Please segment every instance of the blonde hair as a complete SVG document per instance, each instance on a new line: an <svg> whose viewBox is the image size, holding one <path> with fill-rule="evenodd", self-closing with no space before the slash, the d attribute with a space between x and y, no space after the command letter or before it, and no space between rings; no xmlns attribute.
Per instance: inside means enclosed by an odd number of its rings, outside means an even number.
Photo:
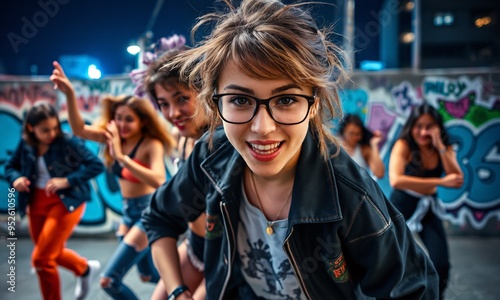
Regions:
<svg viewBox="0 0 500 300"><path fill-rule="evenodd" d="M318 100L318 112L310 121L310 125L318 140L321 154L328 159L327 142L338 143L331 131L331 121L342 114L338 93L339 84L347 77L341 59L344 55L338 47L328 40L329 29L319 30L309 11L299 7L308 3L286 5L276 0L243 0L239 8L235 8L229 0L224 0L228 7L227 12L214 12L201 17L193 29L193 37L197 29L215 21L215 26L211 34L195 48L180 53L172 63L167 64L166 68L171 68L176 64L181 66L181 80L186 81L194 88L200 88L199 103L207 109L208 118L211 122L210 129L211 134L217 125L218 111L216 105L212 100L212 95L216 92L218 77L228 61L234 62L239 70L248 76L265 79L290 78L299 84L313 86Z"/></svg>
<svg viewBox="0 0 500 300"><path fill-rule="evenodd" d="M96 123L96 125L104 129L109 122L114 119L117 108L121 106L126 106L135 112L143 124L142 130L145 135L157 140L161 141L164 147L166 154L170 154L176 145L176 141L171 134L165 121L158 115L153 106L148 100L131 96L123 96L107 96L102 99L102 114L100 119ZM104 155L106 165L109 166L114 162L114 160L109 153L109 147L106 143Z"/></svg>

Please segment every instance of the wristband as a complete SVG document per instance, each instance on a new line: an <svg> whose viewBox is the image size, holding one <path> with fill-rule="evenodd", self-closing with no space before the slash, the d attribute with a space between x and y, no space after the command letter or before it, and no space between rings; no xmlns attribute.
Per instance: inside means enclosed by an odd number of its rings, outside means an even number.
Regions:
<svg viewBox="0 0 500 300"><path fill-rule="evenodd" d="M442 149L440 149L438 150L439 154L443 154L447 152L447 148L446 147Z"/></svg>
<svg viewBox="0 0 500 300"><path fill-rule="evenodd" d="M172 291L172 293L168 296L167 300L174 300L176 297L184 292L189 290L189 288L188 287L184 285L180 285Z"/></svg>

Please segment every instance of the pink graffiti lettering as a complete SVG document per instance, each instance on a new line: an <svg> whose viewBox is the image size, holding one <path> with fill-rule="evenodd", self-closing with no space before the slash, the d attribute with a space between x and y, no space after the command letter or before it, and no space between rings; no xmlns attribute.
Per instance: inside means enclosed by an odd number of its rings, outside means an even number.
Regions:
<svg viewBox="0 0 500 300"><path fill-rule="evenodd" d="M52 88L52 85L48 83L44 83L42 84L37 84L21 85L17 87L13 87L12 85L5 85L0 91L0 103L7 103L14 106L19 108L22 107L25 102L32 104L38 101L42 100L47 101L53 104L56 102L57 97L55 92Z"/></svg>

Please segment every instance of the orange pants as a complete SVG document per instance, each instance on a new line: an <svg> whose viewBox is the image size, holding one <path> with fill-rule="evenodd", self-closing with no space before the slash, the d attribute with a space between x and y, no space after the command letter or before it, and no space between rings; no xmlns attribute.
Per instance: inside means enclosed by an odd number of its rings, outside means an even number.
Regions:
<svg viewBox="0 0 500 300"><path fill-rule="evenodd" d="M85 202L72 212L69 212L56 194L47 196L44 190L36 188L29 204L29 226L30 234L35 246L32 253L32 264L36 269L42 293L45 300L57 300L61 299L60 279L57 267L59 265L68 269L78 276L81 276L87 269L87 260L79 255L74 251L65 247L67 239L70 237L75 227L79 222L83 214L85 207Z"/></svg>

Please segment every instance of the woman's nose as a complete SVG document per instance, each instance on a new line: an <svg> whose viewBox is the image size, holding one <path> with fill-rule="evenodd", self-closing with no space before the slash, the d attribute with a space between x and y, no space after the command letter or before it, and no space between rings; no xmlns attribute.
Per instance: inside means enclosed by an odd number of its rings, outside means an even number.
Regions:
<svg viewBox="0 0 500 300"><path fill-rule="evenodd" d="M168 113L170 118L173 119L174 119L180 116L181 114L179 108L175 106L171 106Z"/></svg>
<svg viewBox="0 0 500 300"><path fill-rule="evenodd" d="M259 133L261 135L265 135L275 130L276 128L276 123L269 113L264 105L261 105L258 109L256 114L252 120L251 123L252 123L251 127L252 131Z"/></svg>

